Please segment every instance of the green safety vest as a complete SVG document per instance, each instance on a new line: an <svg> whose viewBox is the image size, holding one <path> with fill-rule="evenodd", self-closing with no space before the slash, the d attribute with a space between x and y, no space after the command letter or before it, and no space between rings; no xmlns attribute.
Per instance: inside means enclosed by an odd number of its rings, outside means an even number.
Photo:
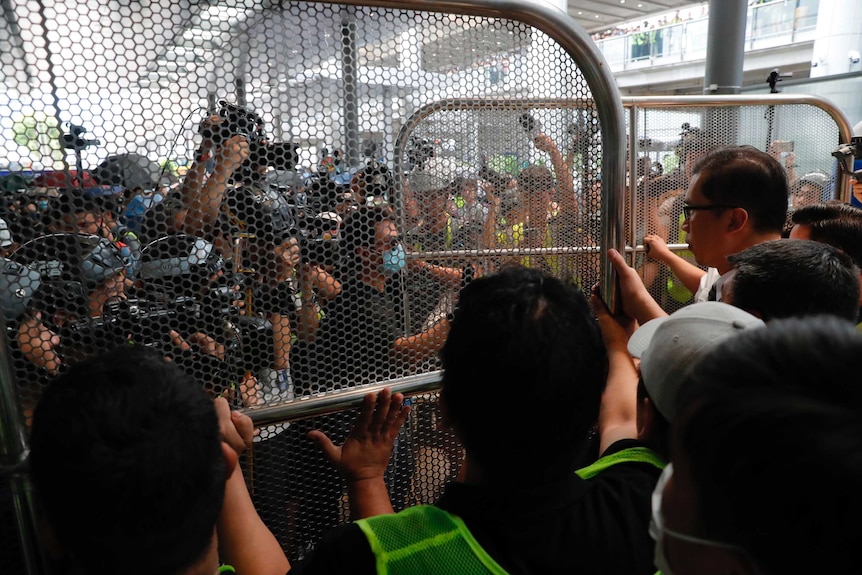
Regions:
<svg viewBox="0 0 862 575"><path fill-rule="evenodd" d="M576 471L576 474L583 479L590 479L594 477L604 470L614 465L622 463L647 463L652 465L659 469L664 469L666 464L662 458L651 449L644 447L635 447L626 449L600 458L592 464Z"/></svg>
<svg viewBox="0 0 862 575"><path fill-rule="evenodd" d="M357 521L357 525L365 535L376 560L376 571L378 575L421 575L438 572L503 575L509 575L477 542L461 518L434 506L423 505L409 508L397 514L382 515ZM654 452L646 448L638 447L626 449L600 459L593 464L576 472L583 479L594 477L605 469L617 464L627 462L641 462L651 464L661 469L665 464Z"/></svg>
<svg viewBox="0 0 862 575"><path fill-rule="evenodd" d="M667 290L671 298L681 303L685 303L689 301L693 294L676 278L671 274L667 281ZM684 214L680 214L678 225L678 243L684 243L685 239L685 233L682 229L682 225L684 221ZM692 252L686 250L677 254L681 257L693 256Z"/></svg>

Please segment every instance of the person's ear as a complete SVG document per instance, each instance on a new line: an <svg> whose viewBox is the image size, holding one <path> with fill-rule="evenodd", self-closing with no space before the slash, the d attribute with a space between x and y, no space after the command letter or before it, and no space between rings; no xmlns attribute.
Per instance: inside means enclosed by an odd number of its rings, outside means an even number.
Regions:
<svg viewBox="0 0 862 575"><path fill-rule="evenodd" d="M222 455L224 459L225 463L226 480L233 474L238 464L239 457L234 449L230 445L223 441L221 443Z"/></svg>
<svg viewBox="0 0 862 575"><path fill-rule="evenodd" d="M731 216L728 226L728 232L735 232L744 229L749 222L750 218L748 211L744 208L734 208L730 210Z"/></svg>

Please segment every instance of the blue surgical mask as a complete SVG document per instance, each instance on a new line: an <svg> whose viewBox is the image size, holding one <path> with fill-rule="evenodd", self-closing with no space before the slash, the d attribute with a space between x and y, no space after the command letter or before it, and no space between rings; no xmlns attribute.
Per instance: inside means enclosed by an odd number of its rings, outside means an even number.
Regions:
<svg viewBox="0 0 862 575"><path fill-rule="evenodd" d="M405 251L402 245L399 244L389 250L383 252L382 257L383 262L382 266L382 270L388 273L393 274L400 272L406 266L406 256Z"/></svg>

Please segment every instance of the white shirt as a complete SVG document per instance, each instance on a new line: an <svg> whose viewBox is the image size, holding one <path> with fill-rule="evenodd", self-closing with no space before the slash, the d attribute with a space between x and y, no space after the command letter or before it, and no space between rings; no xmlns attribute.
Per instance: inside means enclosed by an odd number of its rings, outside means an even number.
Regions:
<svg viewBox="0 0 862 575"><path fill-rule="evenodd" d="M721 284L720 280L725 277L720 274L716 268L709 267L705 275L701 277L698 288L693 299L695 303L700 303L708 301L709 293L713 285L717 283L716 296L716 301L721 301L721 292L720 290Z"/></svg>

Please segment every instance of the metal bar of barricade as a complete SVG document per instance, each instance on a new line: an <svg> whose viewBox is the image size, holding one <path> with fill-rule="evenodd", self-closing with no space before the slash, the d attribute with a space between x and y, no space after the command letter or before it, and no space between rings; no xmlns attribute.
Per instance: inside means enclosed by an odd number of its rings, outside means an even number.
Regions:
<svg viewBox="0 0 862 575"><path fill-rule="evenodd" d="M648 253L650 247L640 244L633 246L626 246L625 251L627 253ZM672 252L679 251L685 251L690 249L688 244L667 244L667 248Z"/></svg>
<svg viewBox="0 0 862 575"><path fill-rule="evenodd" d="M769 94L771 95L677 96L650 96L628 97L622 98L624 107L655 108L716 107L756 106L806 105L821 109L834 120L839 132L839 140L836 145L843 142L849 142L852 135L852 126L846 115L829 100L816 96L784 94ZM836 198L849 203L851 191L849 176L842 174L836 180Z"/></svg>
<svg viewBox="0 0 862 575"><path fill-rule="evenodd" d="M627 244L634 244L637 238L635 233L636 227L635 221L637 198L636 200L637 184L637 160L638 106L635 104L628 107L629 119L629 168L628 191L627 198L629 210L628 227L626 231L628 238ZM631 266L633 261L629 261Z"/></svg>
<svg viewBox="0 0 862 575"><path fill-rule="evenodd" d="M598 106L597 97L596 93L590 99L549 98L517 98L509 99L487 98L454 98L439 100L421 107L406 120L396 142L396 173L400 176L403 172L403 158L411 132L424 120L442 108L448 111L459 110L528 110L537 108L550 109L573 109ZM606 184L603 170L602 201L602 246L611 247L621 250L625 244L624 239L625 202L627 198L625 178L618 179L616 185L613 179ZM595 247L557 248L466 250L465 254L486 256L596 253L601 251ZM601 276L602 296L610 306L615 306L615 293L612 287L616 282L606 258L601 258ZM447 256L457 252L423 252L422 257ZM625 169L624 151L618 162L620 168ZM607 206L608 196L618 196ZM603 152L603 169L608 155ZM398 216L404 218L403 205ZM403 183L399 181L399 190L403 190Z"/></svg>
<svg viewBox="0 0 862 575"><path fill-rule="evenodd" d="M406 259L411 260L420 260L436 258L445 259L490 257L513 256L546 255L590 254L599 253L603 249L598 246L559 246L544 248L510 248L470 250L427 251L420 254L410 254Z"/></svg>
<svg viewBox="0 0 862 575"><path fill-rule="evenodd" d="M8 345L4 343L0 348L0 480L9 482L11 497L19 527L19 537L24 562L28 573L36 573L43 565L37 542L38 527L29 479L23 474L29 453L26 437L26 426L20 413L15 395L11 369L11 360ZM7 333L5 322L0 314L0 332Z"/></svg>
<svg viewBox="0 0 862 575"><path fill-rule="evenodd" d="M386 388L390 388L393 393L401 393L408 396L431 392L439 390L443 371L429 372L343 390L301 397L290 402L259 408L247 409L243 412L258 426L267 425L333 413L359 407L367 393L377 393Z"/></svg>
<svg viewBox="0 0 862 575"><path fill-rule="evenodd" d="M370 2L359 0L346 0L343 4L350 4L436 12L449 12L468 15L500 18L522 22L544 32L572 57L590 88L600 124L602 143L602 176L603 180L602 211L608 217L602 218L601 245L623 249L622 215L625 190L625 156L626 138L622 107L616 82L602 53L596 44L580 26L563 12L539 0L488 0L475 4L452 0L436 0L432 2L424 0ZM396 141L395 166L397 190L402 192L403 159L409 133L415 125L412 115L402 129ZM613 270L606 258L601 258L601 273L602 296L612 309L616 307ZM509 105L518 100L506 100Z"/></svg>

